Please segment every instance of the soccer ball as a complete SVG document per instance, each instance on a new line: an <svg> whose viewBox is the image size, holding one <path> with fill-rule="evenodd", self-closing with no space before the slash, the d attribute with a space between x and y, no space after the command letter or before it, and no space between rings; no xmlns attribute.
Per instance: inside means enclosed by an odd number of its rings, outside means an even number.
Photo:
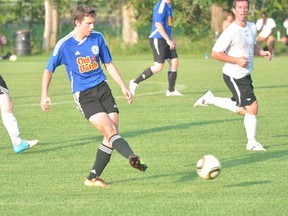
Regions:
<svg viewBox="0 0 288 216"><path fill-rule="evenodd" d="M204 155L206 156L202 156L200 160L199 159L196 165L198 175L203 179L209 180L214 179L220 174L221 168L221 164L220 162L215 156L211 155Z"/></svg>
<svg viewBox="0 0 288 216"><path fill-rule="evenodd" d="M16 61L17 60L17 56L16 55L12 55L9 57L9 61Z"/></svg>

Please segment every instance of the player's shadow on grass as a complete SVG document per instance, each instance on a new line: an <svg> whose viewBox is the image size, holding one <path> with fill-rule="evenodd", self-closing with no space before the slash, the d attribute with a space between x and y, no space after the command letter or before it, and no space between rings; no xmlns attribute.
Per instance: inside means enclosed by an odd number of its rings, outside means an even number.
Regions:
<svg viewBox="0 0 288 216"><path fill-rule="evenodd" d="M104 137L95 135L96 136L86 137L84 140L83 138L79 139L63 141L64 140L53 142L47 143L39 141L39 143L32 149L24 152L20 154L31 154L45 152L45 153L50 152L54 152L60 150L62 150L68 148L79 148L79 146L90 145L94 145L95 147L95 151L98 149L99 145L99 140L103 140L101 139ZM50 148L46 146L48 146L53 146ZM43 148L40 147L43 146Z"/></svg>
<svg viewBox="0 0 288 216"><path fill-rule="evenodd" d="M239 121L243 121L242 119L238 118L236 119L215 120L196 122L192 122L181 124L169 125L161 127L155 127L142 130L136 130L122 133L123 137L133 137L145 134L150 134L163 132L177 129L181 130L184 129L188 129L195 126L209 125L212 124L219 124L225 122Z"/></svg>
<svg viewBox="0 0 288 216"><path fill-rule="evenodd" d="M282 88L287 88L287 85L273 85L269 86L258 86L255 88L260 89L267 89Z"/></svg>
<svg viewBox="0 0 288 216"><path fill-rule="evenodd" d="M230 188L235 187L245 187L257 185L268 184L272 183L272 181L270 180L260 180L258 181L242 182L237 184L233 184L225 186L226 187L232 187Z"/></svg>
<svg viewBox="0 0 288 216"><path fill-rule="evenodd" d="M62 141L64 140L49 143L45 142L44 143L40 141L38 145L36 147L35 145L35 150L36 150L37 147L37 151L31 151L27 151L27 153L47 152L59 150L67 148L83 146L84 145L88 145L92 143L99 143L102 139L102 135L96 135L92 137L85 137L85 139L82 138L82 137L77 140L70 140ZM143 130L130 131L125 133L120 134L125 138L126 137L134 137L143 134L149 134L178 129L187 129L192 127L195 126L207 125L212 124L217 124L229 121L239 121L239 119L231 119L229 120L218 120L208 121L194 122L182 124L170 125L165 126L161 127L151 128ZM54 146L48 149L47 148L41 150L41 145L44 145L46 148L48 145L52 145Z"/></svg>

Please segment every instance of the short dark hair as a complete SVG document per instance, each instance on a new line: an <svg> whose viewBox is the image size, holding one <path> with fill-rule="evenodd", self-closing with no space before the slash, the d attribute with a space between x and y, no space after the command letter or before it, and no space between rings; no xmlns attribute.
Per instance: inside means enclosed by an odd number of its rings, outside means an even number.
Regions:
<svg viewBox="0 0 288 216"><path fill-rule="evenodd" d="M88 16L95 17L96 15L96 9L88 7L87 5L79 5L74 9L73 9L71 13L73 22L75 26L75 21L78 20L78 21L82 21L84 17Z"/></svg>
<svg viewBox="0 0 288 216"><path fill-rule="evenodd" d="M263 16L267 17L267 13L265 12L266 11L262 12L261 16Z"/></svg>
<svg viewBox="0 0 288 216"><path fill-rule="evenodd" d="M239 2L246 1L248 4L249 7L249 0L234 0L233 4L233 8L237 7L236 6L236 2Z"/></svg>

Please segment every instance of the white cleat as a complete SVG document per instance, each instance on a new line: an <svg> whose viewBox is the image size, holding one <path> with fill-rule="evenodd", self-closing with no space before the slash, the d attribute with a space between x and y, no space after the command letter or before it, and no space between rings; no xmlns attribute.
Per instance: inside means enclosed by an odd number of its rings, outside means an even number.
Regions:
<svg viewBox="0 0 288 216"><path fill-rule="evenodd" d="M199 106L208 106L210 100L215 96L213 94L210 90L206 92L199 98L198 98L194 104L194 107Z"/></svg>
<svg viewBox="0 0 288 216"><path fill-rule="evenodd" d="M134 96L135 94L136 89L138 85L138 84L133 81L135 80L130 80L129 83L129 89L132 95Z"/></svg>
<svg viewBox="0 0 288 216"><path fill-rule="evenodd" d="M31 148L38 144L39 140L24 140L28 143L29 147L30 148Z"/></svg>
<svg viewBox="0 0 288 216"><path fill-rule="evenodd" d="M256 141L249 141L247 144L246 148L247 150L258 151L266 151L266 150L262 144Z"/></svg>
<svg viewBox="0 0 288 216"><path fill-rule="evenodd" d="M167 89L166 96L170 97L168 96L182 96L184 95L179 92L180 91L175 90L172 92L171 92L168 90Z"/></svg>

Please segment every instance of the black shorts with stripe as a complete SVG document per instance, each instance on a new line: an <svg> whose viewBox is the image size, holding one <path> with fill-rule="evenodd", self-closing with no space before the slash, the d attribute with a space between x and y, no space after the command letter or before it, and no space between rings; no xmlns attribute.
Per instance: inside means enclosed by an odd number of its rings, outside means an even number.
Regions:
<svg viewBox="0 0 288 216"><path fill-rule="evenodd" d="M257 100L253 90L254 88L252 84L252 82L251 75L238 79L228 76L225 74L223 74L223 78L226 84L232 93L233 97L231 99L234 101L236 101L236 105L240 107L248 106L252 104L253 102Z"/></svg>
<svg viewBox="0 0 288 216"><path fill-rule="evenodd" d="M4 93L8 94L9 90L7 86L5 81L4 80L0 74L0 94L4 94Z"/></svg>
<svg viewBox="0 0 288 216"><path fill-rule="evenodd" d="M150 38L150 46L151 46L154 58L154 62L163 63L168 59L173 59L178 57L176 50L177 49L170 50L170 48L165 39L159 38Z"/></svg>
<svg viewBox="0 0 288 216"><path fill-rule="evenodd" d="M89 120L89 118L95 114L102 112L109 113L107 114L112 113L114 112L119 113L115 100L112 94L112 92L109 86L106 81L104 81L98 85L94 87L81 92L75 92L73 95L75 101L77 105L77 108L84 114L85 118Z"/></svg>

